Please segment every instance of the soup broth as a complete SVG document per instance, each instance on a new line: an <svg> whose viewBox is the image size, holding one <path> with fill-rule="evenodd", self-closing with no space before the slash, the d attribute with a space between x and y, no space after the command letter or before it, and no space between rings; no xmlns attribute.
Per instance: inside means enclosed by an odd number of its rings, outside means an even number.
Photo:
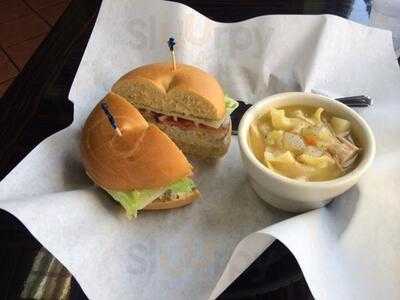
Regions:
<svg viewBox="0 0 400 300"><path fill-rule="evenodd" d="M351 130L351 123L347 120L332 115L321 108L306 106L290 106L281 108L273 108L257 119L250 125L248 142L257 159L273 171L287 177L303 181L322 181L335 179L351 171L357 162L360 151L353 138Z"/></svg>

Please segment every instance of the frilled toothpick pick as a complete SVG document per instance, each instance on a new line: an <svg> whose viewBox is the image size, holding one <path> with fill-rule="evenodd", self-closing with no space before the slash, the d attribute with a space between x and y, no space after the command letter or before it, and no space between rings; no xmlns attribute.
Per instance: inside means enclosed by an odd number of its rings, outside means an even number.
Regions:
<svg viewBox="0 0 400 300"><path fill-rule="evenodd" d="M174 51L174 47L176 44L176 43L173 37L170 37L167 43L171 53L171 55L173 66L173 70L176 70L176 60Z"/></svg>
<svg viewBox="0 0 400 300"><path fill-rule="evenodd" d="M122 133L118 127L114 118L108 108L108 106L106 102L104 101L102 101L100 105L101 105L101 109L103 110L107 117L112 127L116 132L119 135L117 136L122 136Z"/></svg>

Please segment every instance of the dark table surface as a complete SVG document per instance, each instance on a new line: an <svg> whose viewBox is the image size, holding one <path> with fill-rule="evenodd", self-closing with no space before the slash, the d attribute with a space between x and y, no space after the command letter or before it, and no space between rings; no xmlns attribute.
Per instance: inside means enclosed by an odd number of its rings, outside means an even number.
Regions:
<svg viewBox="0 0 400 300"><path fill-rule="evenodd" d="M63 15L19 75L0 100L0 180L39 143L48 136L68 126L73 121L73 103L68 100L67 96L94 24L102 0L73 0ZM279 242L275 242L264 254L226 290L221 298L232 299L313 299L300 269L293 255ZM313 0L264 1L258 0L222 0L218 1L196 0L181 0L186 4L215 20L226 22L238 21L261 15L278 14L336 14L368 25L371 6L370 0L317 1ZM18 299L31 267L34 258L41 246L18 220L6 212L0 210L0 299ZM73 279L69 299L86 299L77 283Z"/></svg>

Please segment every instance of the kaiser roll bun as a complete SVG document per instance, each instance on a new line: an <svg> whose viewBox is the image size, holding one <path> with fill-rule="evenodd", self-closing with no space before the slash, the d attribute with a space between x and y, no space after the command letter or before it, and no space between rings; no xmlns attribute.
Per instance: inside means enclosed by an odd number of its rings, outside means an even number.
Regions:
<svg viewBox="0 0 400 300"><path fill-rule="evenodd" d="M224 94L222 89L217 80L211 75L196 67L183 64L177 64L175 71L170 63L156 63L142 66L131 71L121 77L112 87L112 91L120 95L139 108L143 108L156 111L163 114L173 113L194 118L209 120L219 120L223 118L225 114Z"/></svg>

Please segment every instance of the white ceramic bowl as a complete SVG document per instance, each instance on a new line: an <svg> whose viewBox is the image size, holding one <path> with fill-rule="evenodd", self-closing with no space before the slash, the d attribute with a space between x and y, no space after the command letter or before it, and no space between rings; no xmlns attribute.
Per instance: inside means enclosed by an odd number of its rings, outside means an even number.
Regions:
<svg viewBox="0 0 400 300"><path fill-rule="evenodd" d="M280 209L293 212L302 212L321 207L330 202L332 198L336 197L355 185L371 164L375 155L375 140L371 130L365 121L354 110L335 100L322 96L309 93L294 92L277 94L266 98L258 102L249 109L242 118L240 123L238 136L243 164L248 174L249 182L257 194L264 200L270 204ZM256 158L251 149L248 143L248 136L250 124L260 116L265 114L272 107L277 108L295 105L301 105L317 107L321 107L335 116L342 117L348 120L352 123L352 134L356 139L357 143L362 149L361 157L355 169L349 173L333 180L317 182L302 182L278 174L269 169Z"/></svg>

